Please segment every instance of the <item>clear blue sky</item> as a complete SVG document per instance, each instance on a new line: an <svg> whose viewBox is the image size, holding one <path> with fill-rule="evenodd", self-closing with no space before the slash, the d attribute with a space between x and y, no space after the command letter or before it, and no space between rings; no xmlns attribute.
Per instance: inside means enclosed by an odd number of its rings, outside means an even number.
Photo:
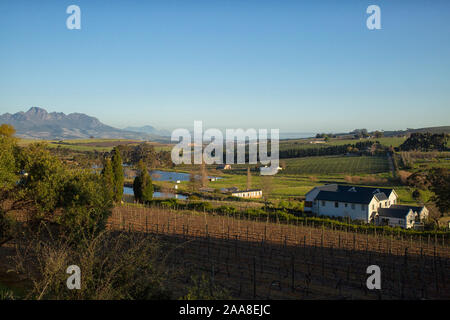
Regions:
<svg viewBox="0 0 450 320"><path fill-rule="evenodd" d="M41 106L49 111L82 112L97 117L105 123L118 127L149 124L160 128L191 127L194 120L203 120L206 127L280 128L284 132L299 132L344 131L356 128L381 129L396 129L450 124L450 1L444 0L356 0L328 1L234 0L124 1L73 0L11 1L0 1L0 112L26 111L30 106ZM366 28L366 9L371 3L381 6L382 30L371 31ZM81 30L67 30L66 25L66 8L73 3L81 7Z"/></svg>

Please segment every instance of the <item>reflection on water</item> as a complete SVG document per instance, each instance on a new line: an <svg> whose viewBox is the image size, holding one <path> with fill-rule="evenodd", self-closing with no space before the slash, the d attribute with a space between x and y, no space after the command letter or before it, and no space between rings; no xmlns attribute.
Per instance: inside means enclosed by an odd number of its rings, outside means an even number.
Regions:
<svg viewBox="0 0 450 320"><path fill-rule="evenodd" d="M150 172L151 174L152 180L157 181L174 181L172 182L181 181L189 181L190 179L190 173L175 172L156 170ZM208 178L211 178L220 179L220 177L216 177L208 176ZM201 179L199 175L195 175L196 180L197 179Z"/></svg>
<svg viewBox="0 0 450 320"><path fill-rule="evenodd" d="M154 198L173 198L182 200L186 200L188 197L184 195L171 193L168 193L154 192L153 195ZM124 187L123 190L124 190L124 194L130 195L134 195L133 189L130 187Z"/></svg>

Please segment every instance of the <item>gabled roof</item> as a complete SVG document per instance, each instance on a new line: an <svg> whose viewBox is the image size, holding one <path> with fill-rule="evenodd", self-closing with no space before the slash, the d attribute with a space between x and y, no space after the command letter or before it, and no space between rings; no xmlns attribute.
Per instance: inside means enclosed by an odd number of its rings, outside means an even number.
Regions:
<svg viewBox="0 0 450 320"><path fill-rule="evenodd" d="M342 192L324 191L320 191L315 199L318 200L333 201L353 203L368 204L370 203L374 196L375 195L365 192Z"/></svg>
<svg viewBox="0 0 450 320"><path fill-rule="evenodd" d="M315 199L318 200L322 200L344 202L354 203L369 204L374 197L379 201L383 201L388 199L393 190L394 189L353 186L343 185L331 184L329 185L321 186L315 188L320 190L318 194Z"/></svg>
<svg viewBox="0 0 450 320"><path fill-rule="evenodd" d="M407 216L406 215L412 210L406 206L404 208L403 206L396 208L392 208L392 206L389 208L379 208L378 211L378 215L382 217L389 217L403 219Z"/></svg>
<svg viewBox="0 0 450 320"><path fill-rule="evenodd" d="M390 208L394 209L398 209L405 208L410 209L415 212L420 213L424 208L424 206L415 206L399 205L391 205Z"/></svg>
<svg viewBox="0 0 450 320"><path fill-rule="evenodd" d="M390 188L384 188L368 187L354 186L338 185L338 190L336 191L342 192L346 191L355 192L361 192L375 194L384 193L388 198L390 195L394 190Z"/></svg>
<svg viewBox="0 0 450 320"><path fill-rule="evenodd" d="M388 198L384 192L382 192L374 194L375 197L380 201L388 200Z"/></svg>
<svg viewBox="0 0 450 320"><path fill-rule="evenodd" d="M326 184L328 185L318 186L313 188L313 189L306 193L307 196L310 192L311 192L317 189L321 191L337 191L338 189L338 185L336 184Z"/></svg>

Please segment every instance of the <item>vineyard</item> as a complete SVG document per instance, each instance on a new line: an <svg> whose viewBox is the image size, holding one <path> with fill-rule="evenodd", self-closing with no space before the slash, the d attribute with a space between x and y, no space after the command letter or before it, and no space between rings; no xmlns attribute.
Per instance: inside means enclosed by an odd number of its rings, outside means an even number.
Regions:
<svg viewBox="0 0 450 320"><path fill-rule="evenodd" d="M234 298L245 299L449 299L450 250L444 237L410 238L369 234L351 233L343 229L325 229L304 224L298 225L274 223L193 212L178 212L165 209L124 206L115 208L109 222L109 229L152 233L176 244L169 260L173 268L182 268L189 275L204 273L211 277L212 281L218 283L229 290ZM382 290L368 290L366 284L366 268L373 264L381 266Z"/></svg>
<svg viewBox="0 0 450 320"><path fill-rule="evenodd" d="M389 171L389 167L387 159L385 157L365 156L324 156L320 157L296 158L285 160L286 164L286 169L284 172L291 174L369 174L380 173Z"/></svg>

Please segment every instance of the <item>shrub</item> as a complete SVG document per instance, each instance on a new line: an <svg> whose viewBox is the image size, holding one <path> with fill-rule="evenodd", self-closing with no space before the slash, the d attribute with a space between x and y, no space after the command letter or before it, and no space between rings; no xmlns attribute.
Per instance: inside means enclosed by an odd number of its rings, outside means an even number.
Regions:
<svg viewBox="0 0 450 320"><path fill-rule="evenodd" d="M61 234L49 234L41 232L30 239L20 238L17 254L14 258L18 272L24 273L31 281L33 285L26 298L37 299L99 300L110 299L168 299L172 296L170 292L163 284L165 278L164 255L160 244L155 239L138 234L103 232L94 236L88 236L81 241L75 244ZM66 270L69 265L76 265L80 267L82 273L80 290L68 290L66 286L67 275Z"/></svg>

